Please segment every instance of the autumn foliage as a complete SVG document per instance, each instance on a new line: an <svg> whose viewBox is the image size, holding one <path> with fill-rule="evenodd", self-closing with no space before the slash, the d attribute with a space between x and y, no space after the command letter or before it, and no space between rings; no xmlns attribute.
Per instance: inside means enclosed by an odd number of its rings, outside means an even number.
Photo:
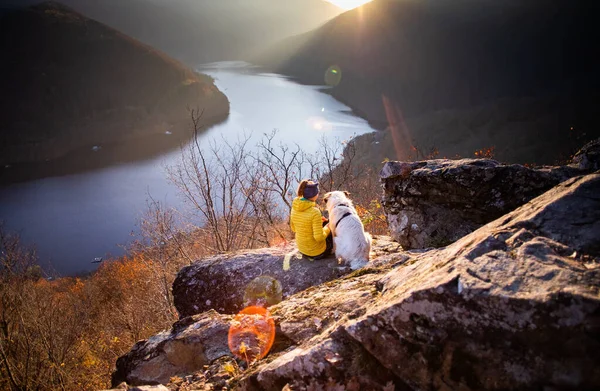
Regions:
<svg viewBox="0 0 600 391"><path fill-rule="evenodd" d="M129 350L136 341L145 338L170 325L174 321L169 310L161 306L159 285L147 263L135 257L104 263L89 279L63 278L48 280L35 273L27 273L34 268L35 255L20 245L17 237L2 232L0 267L0 390L96 390L108 387L116 359Z"/></svg>
<svg viewBox="0 0 600 391"><path fill-rule="evenodd" d="M477 150L473 153L476 158L480 158L493 159L495 155L495 147L493 146Z"/></svg>

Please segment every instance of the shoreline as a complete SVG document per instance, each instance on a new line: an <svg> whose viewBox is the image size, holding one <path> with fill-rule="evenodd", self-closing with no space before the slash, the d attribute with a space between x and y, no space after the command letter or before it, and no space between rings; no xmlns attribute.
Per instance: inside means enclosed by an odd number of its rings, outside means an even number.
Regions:
<svg viewBox="0 0 600 391"><path fill-rule="evenodd" d="M320 92L328 95L348 107L353 115L366 121L370 127L378 131L384 131L388 126L387 121L384 121L370 117L365 111L350 103L338 94L334 94L334 88L324 85L314 84L305 79L300 76L286 73L279 69L268 65L257 63L249 63L264 72L276 74L284 77L291 81L300 85L307 86L317 87Z"/></svg>
<svg viewBox="0 0 600 391"><path fill-rule="evenodd" d="M14 184L28 182L48 178L79 174L107 168L126 163L131 163L145 161L175 150L188 143L193 137L193 133L190 129L191 121L183 121L173 126L171 134L163 133L156 133L101 145L99 150L93 151L94 145L87 145L83 147L77 148L58 158L46 161L38 161L26 162L0 167L0 188L7 187ZM211 127L225 122L229 116L229 112L208 118L201 132L207 131Z"/></svg>

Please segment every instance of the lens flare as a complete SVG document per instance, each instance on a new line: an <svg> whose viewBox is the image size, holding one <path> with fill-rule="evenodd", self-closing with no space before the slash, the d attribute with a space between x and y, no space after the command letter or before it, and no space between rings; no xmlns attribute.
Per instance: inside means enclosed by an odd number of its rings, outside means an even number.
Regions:
<svg viewBox="0 0 600 391"><path fill-rule="evenodd" d="M231 322L228 337L228 343L230 351L238 358L245 361L250 364L266 356L271 348L273 344L275 336L275 325L273 319L265 308L254 306L246 308L236 315Z"/></svg>
<svg viewBox="0 0 600 391"><path fill-rule="evenodd" d="M321 131L329 131L333 130L333 125L328 121L324 118L319 116L315 116L308 118L307 123L310 128L314 130Z"/></svg>
<svg viewBox="0 0 600 391"><path fill-rule="evenodd" d="M392 100L383 94L382 99L388 123L388 128L391 134L397 160L403 161L411 159L412 151L413 150L412 139L408 128L404 120L402 112L398 106L394 104Z"/></svg>
<svg viewBox="0 0 600 391"><path fill-rule="evenodd" d="M348 10L358 7L371 1L373 0L326 0L334 4L343 9Z"/></svg>
<svg viewBox="0 0 600 391"><path fill-rule="evenodd" d="M329 86L335 87L335 86L339 85L342 79L342 72L340 67L336 65L333 65L329 67L325 73L324 78L325 84Z"/></svg>
<svg viewBox="0 0 600 391"><path fill-rule="evenodd" d="M282 287L280 282L275 278L265 275L261 275L250 282L246 287L244 294L244 306L255 306L266 307L277 304L282 301Z"/></svg>

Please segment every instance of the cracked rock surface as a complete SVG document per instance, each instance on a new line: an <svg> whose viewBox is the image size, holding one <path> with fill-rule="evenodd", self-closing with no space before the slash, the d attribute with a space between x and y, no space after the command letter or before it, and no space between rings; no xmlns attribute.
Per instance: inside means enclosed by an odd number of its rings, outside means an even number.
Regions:
<svg viewBox="0 0 600 391"><path fill-rule="evenodd" d="M249 304L244 301L245 288L258 276L268 276L278 281L281 285L283 298L308 288L340 277L350 272L350 268L340 265L333 255L325 259L313 261L305 257L297 258L295 242L283 246L254 250L248 250L202 259L180 270L173 285L174 302L181 318L214 309L222 313L235 314ZM372 248L372 257L397 249L398 245L383 237ZM293 254L290 258L290 270L284 270L283 266L285 254Z"/></svg>
<svg viewBox="0 0 600 391"><path fill-rule="evenodd" d="M212 310L195 317L186 318L175 323L170 331L165 331L145 340L140 341L134 345L131 351L117 360L116 369L112 377L113 387L123 382L133 386L167 384L173 376L196 372L221 357L230 355L227 340L230 316L219 314Z"/></svg>
<svg viewBox="0 0 600 391"><path fill-rule="evenodd" d="M130 354L142 360L135 364L127 357L118 360L131 374L145 360L163 360L160 368L174 363L164 349L165 335L176 336L193 331L198 334L192 342L204 361L204 370L194 372L182 364L178 374L190 373L203 385L193 389L215 389L274 390L573 390L600 389L600 175L590 174L569 179L513 211L487 224L442 249L404 251L381 236L375 240L385 243L367 267L288 295L282 302L269 308L277 327L277 343L267 357L246 367L242 362L237 370L213 383L210 377L224 367L218 361L232 358L226 348L227 316L212 311L181 320L173 329L136 345ZM191 381L166 384L172 390L190 390ZM207 351L217 351L222 356L208 358ZM215 327L204 327L214 321Z"/></svg>
<svg viewBox="0 0 600 391"><path fill-rule="evenodd" d="M387 216L391 235L406 249L442 247L455 241L485 224L515 209L560 183L572 177L589 173L597 170L600 145L597 141L587 145L578 152L572 165L557 167L530 168L520 165L506 165L490 159L470 159L454 160L442 159L413 162L388 162L383 166L380 176L384 191L382 203Z"/></svg>
<svg viewBox="0 0 600 391"><path fill-rule="evenodd" d="M289 383L305 390L308 382L324 387L329 384L360 389L384 389L392 384L397 389L428 390L591 389L600 387L600 282L600 268L597 245L600 234L600 174L571 179L512 213L485 226L444 249L398 255L383 267L364 270L363 275L349 276L298 294L272 308L282 331L297 344L267 363L253 367L241 382L245 389L277 389Z"/></svg>

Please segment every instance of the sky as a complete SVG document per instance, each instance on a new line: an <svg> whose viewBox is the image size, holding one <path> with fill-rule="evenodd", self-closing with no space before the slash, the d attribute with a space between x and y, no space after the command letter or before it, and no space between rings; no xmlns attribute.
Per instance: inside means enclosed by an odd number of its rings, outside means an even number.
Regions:
<svg viewBox="0 0 600 391"><path fill-rule="evenodd" d="M372 1L370 0L326 0L336 5L341 8L346 9L348 10L359 6L363 4Z"/></svg>

